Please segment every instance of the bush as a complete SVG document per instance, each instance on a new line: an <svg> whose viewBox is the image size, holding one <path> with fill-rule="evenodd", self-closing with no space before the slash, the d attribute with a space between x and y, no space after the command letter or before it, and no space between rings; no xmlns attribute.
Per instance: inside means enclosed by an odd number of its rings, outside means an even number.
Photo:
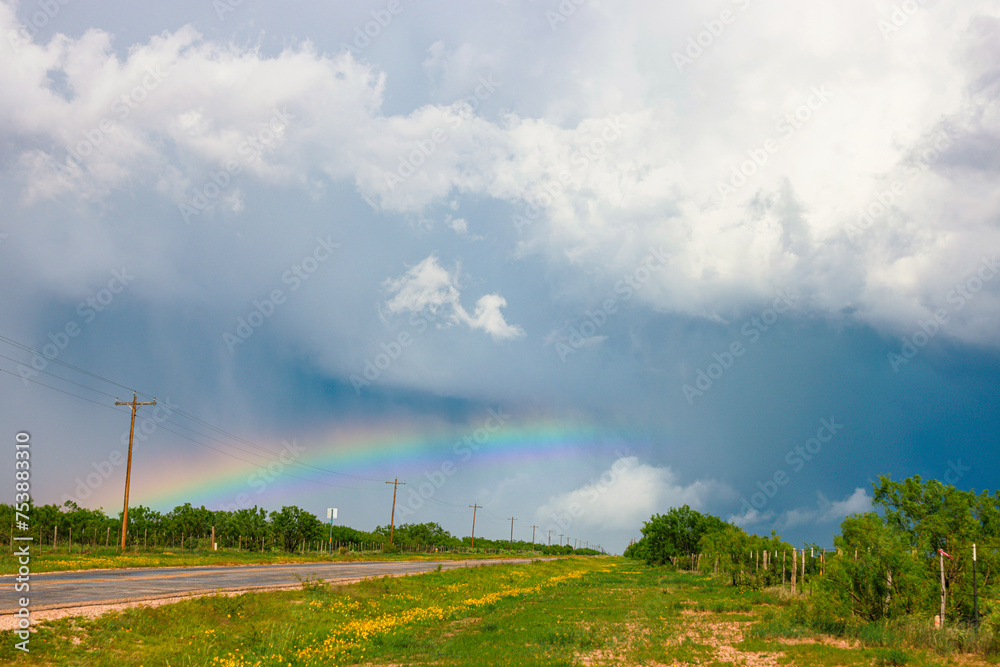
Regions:
<svg viewBox="0 0 1000 667"><path fill-rule="evenodd" d="M893 648L881 653L877 658L876 664L881 665L905 665L910 661L910 657L903 651L897 648Z"/></svg>
<svg viewBox="0 0 1000 667"><path fill-rule="evenodd" d="M981 621L979 630L981 634L986 653L990 655L1000 654L1000 602L986 600L983 604L983 611L984 615Z"/></svg>

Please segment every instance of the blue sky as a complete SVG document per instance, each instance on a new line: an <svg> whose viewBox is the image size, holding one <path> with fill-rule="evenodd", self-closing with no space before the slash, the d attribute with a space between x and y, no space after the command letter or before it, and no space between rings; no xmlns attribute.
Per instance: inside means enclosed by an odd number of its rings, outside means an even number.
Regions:
<svg viewBox="0 0 1000 667"><path fill-rule="evenodd" d="M131 388L181 409L151 416L134 464L132 502L169 510L174 497L217 508L242 494L271 509L294 503L322 515L335 503L343 522L364 529L388 522L386 479L428 480L478 428L486 439L407 520L439 522L454 533L468 534L473 502L486 506L476 532L499 537L539 526L620 551L649 515L684 502L760 532L829 544L843 516L868 509L876 475L935 477L975 490L997 488L1000 191L997 186L1000 7L995 2L935 3L846 2L824 7L746 0L703 3L556 1L305 3L293 6L251 2L92 5L70 1L0 3L0 269L3 336L57 358L32 362L33 353L0 341L0 402L7 438L28 430L36 444L34 492L41 503L73 498L117 513L125 471L102 465L118 449L128 413L107 407ZM254 480L293 440L302 452L261 489ZM490 408L507 416L497 431L482 432Z"/></svg>

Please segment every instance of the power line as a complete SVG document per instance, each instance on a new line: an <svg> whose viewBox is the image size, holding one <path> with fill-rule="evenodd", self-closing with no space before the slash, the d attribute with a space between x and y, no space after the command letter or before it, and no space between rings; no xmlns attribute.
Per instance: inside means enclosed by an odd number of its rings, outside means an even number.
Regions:
<svg viewBox="0 0 1000 667"><path fill-rule="evenodd" d="M29 378L24 378L18 374L4 369L0 369L0 372L10 375L16 378L22 379L59 392L100 406L120 412L122 411L99 402L73 393Z"/></svg>
<svg viewBox="0 0 1000 667"><path fill-rule="evenodd" d="M4 336L0 334L0 340L16 347L47 359L53 362L81 373L100 380L129 391L136 391L132 388L110 379L60 360L56 357L47 355L42 352L31 347Z"/></svg>
<svg viewBox="0 0 1000 667"><path fill-rule="evenodd" d="M28 378L22 378L19 374L0 368L0 373L4 373L76 398L117 412L125 412L114 407L74 393ZM174 434L198 445L210 449L219 453L255 466L260 466L259 462L248 460L231 453L201 442L161 424L159 428ZM301 477L285 472L280 473L296 479L335 488L343 488L357 490L372 491L372 488L352 487Z"/></svg>
<svg viewBox="0 0 1000 667"><path fill-rule="evenodd" d="M145 396L152 398L149 394L144 393L100 375L58 359L0 334L0 341L50 360L65 367L118 387L127 389L135 394L141 393ZM279 455L270 449L263 447L241 437L226 431L179 409L174 409L173 412L207 428L211 429L227 437L238 441L263 452L273 460L280 460ZM327 469L302 462L294 461L286 465L293 465L300 468L310 468L316 471L347 478L368 481L380 481L379 479L349 474ZM36 371L109 397L116 398L112 395L43 370L33 369ZM210 439L248 454L256 455L234 445L221 441L209 435L183 426L179 424L175 424L178 428L182 428L202 437ZM91 400L33 380L23 376L5 371L16 377L21 377L25 380L86 400ZM164 430L180 435L170 429L160 425ZM15 359L1 355L8 360L18 362ZM203 444L189 438L185 438L197 444ZM220 450L209 447L216 451ZM95 401L90 401L99 404Z"/></svg>
<svg viewBox="0 0 1000 667"><path fill-rule="evenodd" d="M117 398L117 397L109 393L101 391L87 385L82 384L54 374L47 371L35 369L35 372L44 374L63 381L100 394L110 398ZM20 360L10 357L4 355L0 355L1 358L20 364ZM26 380L31 381L29 378L22 378Z"/></svg>
<svg viewBox="0 0 1000 667"><path fill-rule="evenodd" d="M273 450L263 447L241 437L228 432L194 416L180 409L175 409L174 412L196 423L200 424L221 434L227 437L238 441L273 456L274 454ZM382 480L380 479L348 474L335 471L305 463L300 463L296 462L296 465L307 467L322 472L333 475L374 482ZM207 434L198 434L210 438Z"/></svg>

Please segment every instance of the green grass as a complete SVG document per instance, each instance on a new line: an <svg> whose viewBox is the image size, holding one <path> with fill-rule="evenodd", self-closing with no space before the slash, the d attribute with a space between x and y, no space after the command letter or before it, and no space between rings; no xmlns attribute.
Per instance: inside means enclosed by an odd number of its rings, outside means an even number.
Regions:
<svg viewBox="0 0 1000 667"><path fill-rule="evenodd" d="M92 619L63 619L43 624L32 638L30 657L15 651L11 632L0 637L0 663L19 665L212 665L222 667L246 665L472 665L691 664L740 665L753 653L766 653L783 665L937 665L950 663L935 653L896 646L842 646L790 620L791 603L776 592L739 590L716 583L704 576L667 572L615 558L565 558L560 560L432 572L412 577L375 579L342 587L308 579L300 590L200 598L154 608L131 609Z"/></svg>

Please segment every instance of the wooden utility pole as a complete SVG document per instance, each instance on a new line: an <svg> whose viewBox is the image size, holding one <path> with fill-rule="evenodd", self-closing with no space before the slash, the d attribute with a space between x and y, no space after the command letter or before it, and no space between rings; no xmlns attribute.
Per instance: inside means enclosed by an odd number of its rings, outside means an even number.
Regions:
<svg viewBox="0 0 1000 667"><path fill-rule="evenodd" d="M116 401L115 405L131 405L131 425L130 430L124 498L124 504L120 548L124 551L126 544L126 537L128 514L130 475L135 419L138 407L142 405L156 405L155 399L151 402L138 402L135 391L132 403Z"/></svg>
<svg viewBox="0 0 1000 667"><path fill-rule="evenodd" d="M553 531L552 530L548 530L548 546L551 547L551 535Z"/></svg>
<svg viewBox="0 0 1000 667"><path fill-rule="evenodd" d="M559 545L561 548L562 544L562 538L565 536L562 534L559 535L560 540Z"/></svg>
<svg viewBox="0 0 1000 667"><path fill-rule="evenodd" d="M474 541L475 521L476 513L477 509L482 507L475 504L471 506L468 506L474 509L472 529L471 546L474 550Z"/></svg>
<svg viewBox="0 0 1000 667"><path fill-rule="evenodd" d="M397 477L392 482L386 481L385 484L393 484L394 488L392 510L391 516L390 535L390 546L394 545L393 544L394 524L394 511L396 499L396 494L397 486L401 484L405 486L405 482L399 482Z"/></svg>
<svg viewBox="0 0 1000 667"><path fill-rule="evenodd" d="M517 519L513 517L510 518L511 524L510 545L511 550L513 551L513 531L514 523Z"/></svg>
<svg viewBox="0 0 1000 667"><path fill-rule="evenodd" d="M535 529L539 526L533 525L532 526L532 552L534 552L535 542Z"/></svg>

